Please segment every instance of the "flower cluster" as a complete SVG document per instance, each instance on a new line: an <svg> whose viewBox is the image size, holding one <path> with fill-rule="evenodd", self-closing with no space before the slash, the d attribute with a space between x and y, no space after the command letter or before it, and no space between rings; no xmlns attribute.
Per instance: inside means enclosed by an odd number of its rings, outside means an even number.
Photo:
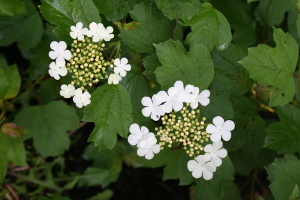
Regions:
<svg viewBox="0 0 300 200"><path fill-rule="evenodd" d="M153 158L154 157L154 153L156 154L160 152L160 147L157 143L157 140L152 132L149 132L148 128L147 128L143 126L141 128L138 126L139 125L135 123L130 126L130 130L129 130L131 134L129 135L128 140L129 144L134 145L132 146L137 145L138 148L137 153L140 156L145 156L145 158L149 160Z"/></svg>
<svg viewBox="0 0 300 200"><path fill-rule="evenodd" d="M102 23L96 23L94 22L90 23L89 28L84 28L82 23L78 22L75 26L71 26L70 36L73 40L70 50L67 50L67 44L63 41L58 42L56 41L51 42L50 47L52 49L49 53L49 57L54 60L49 67L49 75L59 81L60 76L65 76L70 73L72 80L68 85L62 84L60 94L65 98L73 97L73 100L76 106L80 108L89 104L91 96L85 87L95 84L99 84L100 80L107 79L109 84L118 84L121 80L131 68L126 58L121 58L112 59L108 58L104 52L105 45L103 41L109 42L114 37L113 33L113 28L109 26L105 28ZM110 72L114 70L114 74Z"/></svg>
<svg viewBox="0 0 300 200"><path fill-rule="evenodd" d="M143 115L156 121L161 120L162 126L155 128L156 134L150 133L148 129L143 126L140 130L138 124L132 124L130 128L130 133L128 140L131 145L137 144L138 150L138 155L142 156L146 154L146 150L140 150L140 142L144 147L147 146L147 153L151 151L151 156L145 157L149 159L153 158L154 153L158 153L157 148L164 149L166 146L172 150L183 150L191 157L195 158L187 162L187 169L192 172L192 176L196 178L202 177L206 180L210 180L213 176L213 172L222 164L222 158L227 157L227 150L222 148L223 144L221 140L228 141L231 137L231 132L234 128L234 122L230 120L225 121L222 117L218 116L213 119L213 124L205 124L206 118L199 115L201 114L199 105L206 106L210 103L210 90L204 90L200 92L199 88L189 84L185 86L182 81L176 81L173 87L169 88L167 92L161 91L151 97L143 97L141 103L146 107L142 109ZM151 137L152 143L147 141L146 137ZM155 149L157 152L151 149L156 145ZM156 136L160 142L156 144L157 141Z"/></svg>

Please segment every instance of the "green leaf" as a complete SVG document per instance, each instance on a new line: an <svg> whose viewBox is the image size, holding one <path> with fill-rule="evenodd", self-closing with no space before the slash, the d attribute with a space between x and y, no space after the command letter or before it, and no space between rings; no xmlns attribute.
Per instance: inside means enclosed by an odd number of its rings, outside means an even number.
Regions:
<svg viewBox="0 0 300 200"><path fill-rule="evenodd" d="M117 140L117 132L121 137L126 137L129 131L129 127L133 120L132 113L132 107L129 94L123 86L119 84L113 85L105 84L94 91L91 98L91 104L85 107L84 112L83 121L93 122L95 123L95 127L88 140L89 142L93 141L100 151L106 148L112 149L115 145Z"/></svg>
<svg viewBox="0 0 300 200"><path fill-rule="evenodd" d="M274 179L270 179L270 177L267 178L271 181L271 182L270 186L269 186L274 197L279 200L283 200L290 199L294 191L295 187L295 185L300 185L300 176L299 172L300 166L300 161L298 160L281 160L275 159L275 162L270 165L267 169L268 174L274 174Z"/></svg>
<svg viewBox="0 0 300 200"><path fill-rule="evenodd" d="M225 143L226 148L229 152L230 158L235 168L236 172L242 175L247 176L256 165L255 159L257 155L260 151L264 143L265 134L264 130L266 127L264 120L255 112L255 107L250 100L243 96L239 97L235 97L232 101L235 115L233 120L235 124L235 128L232 132L232 136L231 140Z"/></svg>
<svg viewBox="0 0 300 200"><path fill-rule="evenodd" d="M174 150L174 151L167 147L165 148L157 154L155 154L154 158L145 162L145 165L153 168L156 167L160 167L165 166L163 171L163 175L162 179L165 180L174 179L178 179L179 170L178 168L180 164L180 160L179 159L182 154L185 154L185 151L181 150Z"/></svg>
<svg viewBox="0 0 300 200"><path fill-rule="evenodd" d="M4 97L6 94L8 90L9 84L8 79L7 81L6 74L5 75L4 71L1 67L0 70L0 99L4 98Z"/></svg>
<svg viewBox="0 0 300 200"><path fill-rule="evenodd" d="M94 4L92 0L71 0L73 1L67 0L42 0L42 5L39 7L43 16L44 16L46 20L53 24L59 26L53 30L58 39L65 42L70 43L74 40L69 36L71 25L75 26L77 22L83 22L84 27L88 28L89 24L93 22L100 23L101 21L97 7Z"/></svg>
<svg viewBox="0 0 300 200"><path fill-rule="evenodd" d="M191 184L194 180L194 179L191 172L188 170L187 165L188 161L193 159L186 154L187 153L182 153L180 157L179 156L178 164L177 173L178 171L178 176L180 181L179 185L187 185Z"/></svg>
<svg viewBox="0 0 300 200"><path fill-rule="evenodd" d="M50 62L48 54L50 49L50 43L56 39L52 31L53 27L55 26L48 24L50 23L46 23L46 28L45 28L43 37L41 42L33 48L22 51L22 56L28 60L30 61L30 69L28 69L28 72L30 76L28 81L32 81L32 82L45 75L48 74L49 66ZM44 61L49 60L49 63Z"/></svg>
<svg viewBox="0 0 300 200"><path fill-rule="evenodd" d="M198 14L201 7L201 5L200 1L196 0L171 0L167 1L163 0L155 0L155 2L157 6L161 11L162 9L163 14L172 20L176 18L182 18L191 19L193 16Z"/></svg>
<svg viewBox="0 0 300 200"><path fill-rule="evenodd" d="M295 198L299 197L299 188L297 184L296 184L294 189L293 189L291 197L290 195L290 200L298 200Z"/></svg>
<svg viewBox="0 0 300 200"><path fill-rule="evenodd" d="M241 200L241 199L238 188L237 187L235 183L233 182L235 181L224 181L222 184L221 198L219 199L224 200Z"/></svg>
<svg viewBox="0 0 300 200"><path fill-rule="evenodd" d="M98 184L102 186L104 188L108 186L111 182L115 182L117 179L122 168L122 163L121 159L117 159L112 166L111 169L105 169L92 167L88 167L83 174L84 175L77 176L77 177L79 181L79 187L81 187L84 185L89 186L98 185Z"/></svg>
<svg viewBox="0 0 300 200"><path fill-rule="evenodd" d="M195 16L189 20L183 19L184 26L191 26L192 31L187 35L186 42L190 45L197 43L205 45L210 52L215 46L215 47L221 50L227 48L228 44L231 42L232 38L230 27L229 23L223 15L223 14L218 11L214 9L212 5L208 3L203 3L199 15Z"/></svg>
<svg viewBox="0 0 300 200"><path fill-rule="evenodd" d="M17 42L19 49L24 50L33 47L41 41L43 33L43 24L38 12L37 11L34 4L30 0L26 0L25 3L27 12L19 15L15 15L14 17L0 17L0 46L7 46L15 42Z"/></svg>
<svg viewBox="0 0 300 200"><path fill-rule="evenodd" d="M25 152L24 145L20 137L14 137L4 134L1 129L0 132L0 184L5 176L7 168L7 163L12 162L16 165L22 166L26 166L26 156Z"/></svg>
<svg viewBox="0 0 300 200"><path fill-rule="evenodd" d="M291 8L291 4L290 1L284 0L272 0L268 1L260 1L254 13L256 17L256 20L260 22L262 26L263 25L266 24L271 27L271 26L275 25L279 26L282 22L284 19L285 13Z"/></svg>
<svg viewBox="0 0 300 200"><path fill-rule="evenodd" d="M277 112L281 122L277 122L272 124L266 129L267 135L265 142L265 145L270 149L275 150L279 153L296 153L296 152L300 153L300 145L299 147L300 139L300 119L300 110L296 107L289 104L281 108L278 108Z"/></svg>
<svg viewBox="0 0 300 200"><path fill-rule="evenodd" d="M197 87L201 90L207 89L213 78L214 72L213 64L209 53L207 49L204 45L196 43L192 44L188 53L181 42L177 41L169 40L165 42L153 45L156 47L157 55L162 65L162 66L157 68L155 71L158 83L162 86L162 89L166 90L170 87L172 87L177 80L181 80L185 84L191 84ZM172 76L169 75L172 74Z"/></svg>
<svg viewBox="0 0 300 200"><path fill-rule="evenodd" d="M225 93L237 96L241 95L248 91L252 84L252 80L250 79L248 71L240 65L237 61L243 58L247 55L247 50L246 46L236 45L232 44L228 44L228 48L222 51L218 51L214 49L211 53L212 58L215 68L215 75L212 83L209 88L216 90L220 93Z"/></svg>
<svg viewBox="0 0 300 200"><path fill-rule="evenodd" d="M233 177L232 177L234 170L233 166L228 156L226 158L222 159L222 165L216 169L216 173L215 171L212 179L207 181L202 178L196 179L196 184L197 182L196 189L194 195L196 197L201 199L218 200L219 200L222 194L222 184L227 183L225 182L233 180Z"/></svg>
<svg viewBox="0 0 300 200"><path fill-rule="evenodd" d="M151 55L153 56L147 56L147 57L143 59L143 64L146 69L143 73L143 75L144 75L151 81L156 82L156 77L154 72L160 65L161 67L161 63L160 63L156 54Z"/></svg>
<svg viewBox="0 0 300 200"><path fill-rule="evenodd" d="M157 43L162 42L168 39L172 36L175 25L175 22L170 20L161 13L161 11L156 8L155 4L147 1L140 4L135 5L134 9L130 13L131 18L140 23L140 25L130 30L120 30L119 36L125 44L127 44L132 49L138 52L143 53L154 51L153 43Z"/></svg>
<svg viewBox="0 0 300 200"><path fill-rule="evenodd" d="M41 153L44 157L51 156L55 156L63 154L65 150L69 149L70 139L66 132L72 130L77 127L79 119L74 108L68 106L65 102L61 101L53 101L45 105L37 106L31 106L26 108L22 110L16 115L15 120L15 124L21 125L29 131L28 135L32 136L34 141L34 145L37 151Z"/></svg>
<svg viewBox="0 0 300 200"><path fill-rule="evenodd" d="M243 1L237 0L226 1L220 0L216 0L218 1L213 1L213 6L223 14L226 18L230 24L230 27L234 30L233 33L233 41L237 43L244 43L249 45L253 45L256 41L255 28L255 26L253 22L253 12L250 5Z"/></svg>
<svg viewBox="0 0 300 200"><path fill-rule="evenodd" d="M16 97L19 92L20 87L21 83L21 78L18 69L16 65L13 65L9 67L8 68L6 71L6 77L9 84L8 89L7 87L7 92L4 98L5 99L11 99L15 97Z"/></svg>
<svg viewBox="0 0 300 200"><path fill-rule="evenodd" d="M201 117L205 117L207 120L207 122L211 122L213 118L217 116L221 116L225 119L232 119L233 117L233 108L231 103L229 100L229 95L227 94L222 94L214 93L213 90L210 97L210 101L209 105L205 106L200 106L201 116Z"/></svg>
<svg viewBox="0 0 300 200"><path fill-rule="evenodd" d="M241 64L250 72L250 77L257 81L260 84L265 85L269 85L273 86L273 87L270 99L269 106L282 106L286 104L292 100L295 94L295 88L293 79L293 75L296 65L298 58L298 46L296 41L291 37L289 33L285 33L280 29L274 28L274 39L276 43L276 47L272 48L266 45L262 44L257 47L249 48L248 52L248 56L238 62Z"/></svg>
<svg viewBox="0 0 300 200"><path fill-rule="evenodd" d="M300 12L297 17L296 24L297 31L298 33L298 37L300 40Z"/></svg>
<svg viewBox="0 0 300 200"><path fill-rule="evenodd" d="M147 83L145 79L140 72L140 68L135 66L136 65L131 65L132 68L127 74L121 81L120 83L126 88L131 98L131 100L133 111L133 116L134 122L139 124L143 124L148 121L152 121L152 120L144 116L143 115L141 111L144 107L141 103L141 99L145 96L148 96L148 87Z"/></svg>
<svg viewBox="0 0 300 200"><path fill-rule="evenodd" d="M25 5L24 1L20 0L8 0L10 1L4 0L0 0L0 16L13 16L19 14L20 14L26 11Z"/></svg>
<svg viewBox="0 0 300 200"><path fill-rule="evenodd" d="M52 79L48 79L43 81L42 81L39 88L38 88L36 92L39 97L41 102L43 103L47 103L52 101L59 97L61 97L59 93L60 91L60 83L56 80Z"/></svg>
<svg viewBox="0 0 300 200"><path fill-rule="evenodd" d="M99 199L103 200L107 200L111 199L111 198L113 195L113 191L109 189L106 189L106 190L100 193L99 193L96 195L86 200L101 200Z"/></svg>
<svg viewBox="0 0 300 200"><path fill-rule="evenodd" d="M135 2L134 0L115 0L111 1L103 0L95 0L94 3L97 7L100 13L105 15L106 19L110 21L115 22L121 20L132 8Z"/></svg>

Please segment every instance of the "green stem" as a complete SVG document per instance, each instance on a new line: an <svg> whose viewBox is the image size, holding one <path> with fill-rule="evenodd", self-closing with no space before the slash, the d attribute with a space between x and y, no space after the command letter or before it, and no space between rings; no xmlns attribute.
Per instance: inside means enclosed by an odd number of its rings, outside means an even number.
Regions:
<svg viewBox="0 0 300 200"><path fill-rule="evenodd" d="M53 185L51 185L42 181L34 179L18 174L11 172L7 172L8 175L14 176L29 182L35 183L35 184L43 186L60 192L63 190Z"/></svg>

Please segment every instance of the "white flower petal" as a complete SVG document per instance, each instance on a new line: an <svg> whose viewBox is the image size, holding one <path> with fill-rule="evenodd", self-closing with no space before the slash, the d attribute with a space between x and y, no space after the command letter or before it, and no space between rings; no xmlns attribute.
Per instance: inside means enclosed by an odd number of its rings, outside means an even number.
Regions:
<svg viewBox="0 0 300 200"><path fill-rule="evenodd" d="M214 125L210 124L206 127L206 132L211 134L216 132L217 129Z"/></svg>
<svg viewBox="0 0 300 200"><path fill-rule="evenodd" d="M211 137L210 135L211 141L216 142L222 141L221 140L221 134L220 134L214 133L216 134L212 134Z"/></svg>
<svg viewBox="0 0 300 200"><path fill-rule="evenodd" d="M213 173L206 170L204 170L203 173L203 178L206 180L211 180L213 177Z"/></svg>
<svg viewBox="0 0 300 200"><path fill-rule="evenodd" d="M145 154L149 151L145 148L139 148L137 151L137 155L141 156L145 156Z"/></svg>
<svg viewBox="0 0 300 200"><path fill-rule="evenodd" d="M198 166L199 168L199 164L194 160L189 160L187 164L187 167L189 171L194 171Z"/></svg>
<svg viewBox="0 0 300 200"><path fill-rule="evenodd" d="M145 156L146 159L150 160L154 157L154 153L152 151L148 151Z"/></svg>
<svg viewBox="0 0 300 200"><path fill-rule="evenodd" d="M208 152L213 152L214 150L212 145L211 144L207 144L204 148L204 151L210 153Z"/></svg>
<svg viewBox="0 0 300 200"><path fill-rule="evenodd" d="M199 168L195 169L192 173L192 176L195 178L200 178L201 177L203 172L203 168Z"/></svg>
<svg viewBox="0 0 300 200"><path fill-rule="evenodd" d="M140 132L140 128L138 124L136 123L133 124L132 123L129 129L130 133L134 133L133 134Z"/></svg>
<svg viewBox="0 0 300 200"><path fill-rule="evenodd" d="M153 110L149 107L146 107L142 109L142 113L145 117L149 117L151 115L152 111Z"/></svg>
<svg viewBox="0 0 300 200"><path fill-rule="evenodd" d="M227 155L228 154L226 149L221 149L217 152L217 156L221 158L225 158Z"/></svg>
<svg viewBox="0 0 300 200"><path fill-rule="evenodd" d="M213 122L215 125L215 126L219 127L223 126L224 122L224 119L222 117L218 116L213 118Z"/></svg>
<svg viewBox="0 0 300 200"><path fill-rule="evenodd" d="M143 97L141 103L143 104L141 105L148 106L152 106L152 101L150 97Z"/></svg>
<svg viewBox="0 0 300 200"><path fill-rule="evenodd" d="M227 131L223 131L222 133L222 137L224 141L229 141L231 138L231 132Z"/></svg>
<svg viewBox="0 0 300 200"><path fill-rule="evenodd" d="M223 130L228 131L232 131L235 127L235 125L233 121L229 120L225 121L225 122L223 126Z"/></svg>

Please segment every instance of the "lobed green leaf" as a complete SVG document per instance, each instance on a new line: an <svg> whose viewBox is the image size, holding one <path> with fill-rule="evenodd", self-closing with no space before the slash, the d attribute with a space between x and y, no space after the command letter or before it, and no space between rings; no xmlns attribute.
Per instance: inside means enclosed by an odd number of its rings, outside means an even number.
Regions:
<svg viewBox="0 0 300 200"><path fill-rule="evenodd" d="M153 43L157 43L165 41L172 36L174 27L176 23L170 20L162 14L160 10L156 8L155 4L148 2L143 2L134 6L134 9L130 13L131 18L141 24L139 26L129 30L120 30L119 36L125 44L127 44L132 49L138 52L143 53L154 51Z"/></svg>
<svg viewBox="0 0 300 200"><path fill-rule="evenodd" d="M161 11L162 9L163 14L172 20L176 18L182 18L191 19L193 16L198 14L201 7L201 5L200 1L196 0L155 0L155 2L157 6Z"/></svg>
<svg viewBox="0 0 300 200"><path fill-rule="evenodd" d="M95 143L95 146L102 150L106 148L112 149L115 145L117 141L117 132L121 137L126 137L129 131L129 127L133 120L132 111L132 106L129 95L125 88L121 84L113 85L105 84L94 91L91 98L91 104L85 107L83 116L82 121L95 122L95 127L88 140L89 142L92 141Z"/></svg>
<svg viewBox="0 0 300 200"><path fill-rule="evenodd" d="M192 31L188 34L186 39L186 43L190 45L197 43L198 44L203 44L210 51L215 47L221 50L226 49L232 39L232 36L230 26L227 20L222 13L214 9L212 5L208 3L203 3L200 12L200 14L189 19L191 20L183 19L183 25L187 26L191 26Z"/></svg>
<svg viewBox="0 0 300 200"><path fill-rule="evenodd" d="M196 43L192 44L188 53L181 42L177 41L169 40L159 44L154 44L157 54L159 60L162 65L155 70L155 74L158 82L162 87L162 89L166 90L174 85L175 82L179 80L183 81L184 84L191 84L197 87L201 90L207 89L211 82L213 78L214 72L213 64L209 53L207 49L204 45Z"/></svg>
<svg viewBox="0 0 300 200"><path fill-rule="evenodd" d="M292 100L295 94L295 88L293 79L293 75L296 65L298 58L298 46L296 41L291 37L289 33L285 33L280 29L274 28L274 39L276 43L276 47L272 48L268 46L263 44L256 47L249 48L248 52L248 56L238 62L241 64L250 72L250 77L259 82L259 84L272 86L272 92L270 98L269 106L282 106L286 104Z"/></svg>
<svg viewBox="0 0 300 200"><path fill-rule="evenodd" d="M61 101L53 101L45 105L35 106L31 106L26 108L22 110L16 115L15 120L15 124L22 126L29 131L28 135L33 137L35 149L45 157L50 156L55 156L63 154L65 150L69 149L70 139L66 132L74 129L77 127L79 119L74 108L68 106L65 102Z"/></svg>

